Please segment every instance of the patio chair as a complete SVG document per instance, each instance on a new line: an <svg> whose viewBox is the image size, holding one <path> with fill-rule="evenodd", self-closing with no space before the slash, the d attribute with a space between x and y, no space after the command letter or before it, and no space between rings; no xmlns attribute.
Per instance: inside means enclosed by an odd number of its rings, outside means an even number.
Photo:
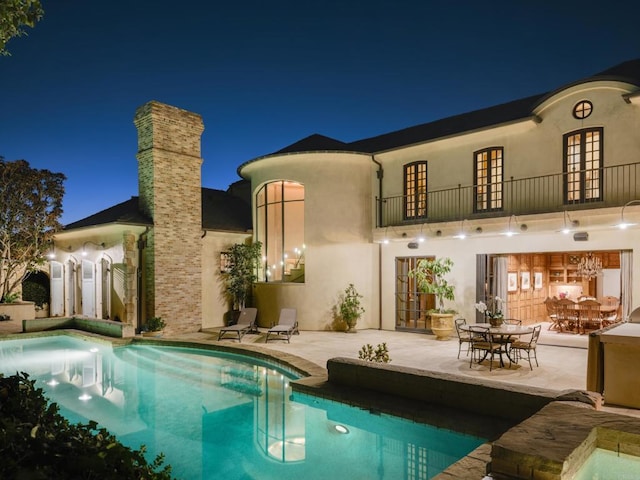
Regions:
<svg viewBox="0 0 640 480"><path fill-rule="evenodd" d="M280 313L278 324L270 328L265 339L265 343L269 341L270 336L273 336L272 339L286 339L289 344L290 342L290 338L292 334L299 334L298 325L296 318L297 313L295 308L283 308Z"/></svg>
<svg viewBox="0 0 640 480"><path fill-rule="evenodd" d="M504 365L502 357L503 349L503 344L494 342L492 336L488 327L471 326L469 328L469 335L471 350L470 369L475 358L477 363L480 363L489 356L489 365L490 371L492 370L494 354L498 354L500 358L500 366Z"/></svg>
<svg viewBox="0 0 640 480"><path fill-rule="evenodd" d="M242 338L246 333L258 331L256 324L257 308L244 308L240 313L237 324L224 327L220 329L218 340L222 339L226 333L231 333L237 334L239 343L242 339Z"/></svg>
<svg viewBox="0 0 640 480"><path fill-rule="evenodd" d="M532 352L537 366L539 366L537 356L536 349L542 326L538 325L533 328L532 337L527 341L516 341L511 344L510 357L514 359L516 363L522 358L522 353L527 352L527 359L532 371L531 354Z"/></svg>
<svg viewBox="0 0 640 480"><path fill-rule="evenodd" d="M470 338L468 334L459 327L466 324L466 319L462 318L458 318L454 320L454 323L459 342L458 359L460 355L462 344L466 344L467 348L466 353L468 356L470 349Z"/></svg>

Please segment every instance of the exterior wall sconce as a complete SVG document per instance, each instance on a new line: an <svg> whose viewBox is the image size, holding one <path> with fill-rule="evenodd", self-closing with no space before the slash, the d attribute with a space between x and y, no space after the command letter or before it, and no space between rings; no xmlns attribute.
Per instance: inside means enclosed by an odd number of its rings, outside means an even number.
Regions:
<svg viewBox="0 0 640 480"><path fill-rule="evenodd" d="M51 243L51 249L47 255L48 258L51 259L55 259L56 255L55 250L55 244L52 240Z"/></svg>
<svg viewBox="0 0 640 480"><path fill-rule="evenodd" d="M453 238L461 239L465 239L467 236L467 235L464 229L464 224L465 220L464 218L461 222L459 233L453 236Z"/></svg>
<svg viewBox="0 0 640 480"><path fill-rule="evenodd" d="M515 215L511 215L509 218L508 227L507 231L503 234L509 237L516 235L520 233L512 229L512 222L517 225L517 220ZM528 228L524 224L520 226L520 230L524 231Z"/></svg>
<svg viewBox="0 0 640 480"><path fill-rule="evenodd" d="M640 204L640 200L636 199L637 200L632 200L628 202L622 207L621 214L621 220L617 227L620 229L625 229L631 226L637 225L634 223L627 223L624 218L624 212L626 207L635 204Z"/></svg>
<svg viewBox="0 0 640 480"><path fill-rule="evenodd" d="M579 226L580 224L578 220L572 220L569 215L567 211L565 209L564 214L564 220L563 229L560 231L564 234L569 234L573 229L574 228Z"/></svg>

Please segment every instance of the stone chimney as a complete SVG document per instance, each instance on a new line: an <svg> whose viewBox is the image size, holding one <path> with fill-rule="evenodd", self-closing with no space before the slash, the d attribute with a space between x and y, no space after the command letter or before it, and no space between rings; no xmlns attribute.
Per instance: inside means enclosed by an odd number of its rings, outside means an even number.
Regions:
<svg viewBox="0 0 640 480"><path fill-rule="evenodd" d="M195 332L200 330L202 323L202 248L201 244L202 226L201 197L201 136L204 126L200 115L152 100L137 109L134 120L138 133L138 169L140 209L153 220L154 226L148 233L143 255L143 317L139 320L143 325L147 317L161 316L167 324L165 330L169 333Z"/></svg>

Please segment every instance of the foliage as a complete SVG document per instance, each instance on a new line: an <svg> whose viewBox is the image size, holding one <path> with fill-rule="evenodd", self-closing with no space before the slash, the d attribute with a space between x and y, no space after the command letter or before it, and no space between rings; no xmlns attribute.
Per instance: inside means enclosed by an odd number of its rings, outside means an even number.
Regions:
<svg viewBox="0 0 640 480"><path fill-rule="evenodd" d="M363 346L359 352L359 359L373 362L382 363L387 363L392 362L385 342L377 345L375 350L371 344L367 344Z"/></svg>
<svg viewBox="0 0 640 480"><path fill-rule="evenodd" d="M239 310L245 307L245 303L250 295L253 284L257 279L257 274L262 256L262 242L258 242L251 244L234 244L227 252L228 263L227 268L222 274L226 291L232 302L233 308Z"/></svg>
<svg viewBox="0 0 640 480"><path fill-rule="evenodd" d="M6 377L0 376L0 450L2 457L0 464L0 478L43 479L77 479L81 478L170 480L171 466L163 466L164 456L159 454L151 464L144 457L145 447L141 446L140 450L133 450L123 445L104 428L97 429L97 422L91 421L87 424L72 424L60 415L57 404L48 402L41 389L35 387L35 381L29 380L27 373Z"/></svg>
<svg viewBox="0 0 640 480"><path fill-rule="evenodd" d="M0 303L12 303L17 302L20 298L20 293L18 292L14 292L10 293L7 293L1 298Z"/></svg>
<svg viewBox="0 0 640 480"><path fill-rule="evenodd" d="M356 324L361 315L366 311L361 305L360 300L363 296L357 292L355 287L351 282L340 296L339 311L341 317L350 328L353 328Z"/></svg>
<svg viewBox="0 0 640 480"><path fill-rule="evenodd" d="M488 318L492 319L501 318L503 317L502 306L504 302L500 297L496 296L488 299L486 303L482 301L474 305L477 310Z"/></svg>
<svg viewBox="0 0 640 480"><path fill-rule="evenodd" d="M56 231L61 228L59 221L62 211L62 201L64 193L63 183L66 178L62 173L54 173L48 170L31 168L28 162L21 160L8 163L0 156L0 300L16 292L30 271L36 270L37 266L44 263L44 256Z"/></svg>
<svg viewBox="0 0 640 480"><path fill-rule="evenodd" d="M143 326L143 331L153 332L157 332L163 330L167 323L160 317L150 317Z"/></svg>
<svg viewBox="0 0 640 480"><path fill-rule="evenodd" d="M27 280L23 281L22 288L22 299L25 301L33 301L37 307L41 307L49 302L49 293L46 287L39 283Z"/></svg>
<svg viewBox="0 0 640 480"><path fill-rule="evenodd" d="M26 35L22 27L27 26L33 28L37 22L41 19L44 13L40 0L2 0L0 3L0 55L10 55L6 48L6 44L11 38Z"/></svg>
<svg viewBox="0 0 640 480"><path fill-rule="evenodd" d="M408 274L410 278L415 278L418 290L423 293L432 294L436 295L438 308L437 309L438 313L446 313L447 311L444 306L444 300L455 301L455 293L454 286L448 283L445 277L451 270L453 263L451 259L447 257L436 259L419 259L415 269L411 270Z"/></svg>

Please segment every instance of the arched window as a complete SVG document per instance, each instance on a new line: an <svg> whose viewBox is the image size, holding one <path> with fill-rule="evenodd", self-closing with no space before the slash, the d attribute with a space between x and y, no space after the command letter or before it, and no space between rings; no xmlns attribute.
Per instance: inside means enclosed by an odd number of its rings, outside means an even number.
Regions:
<svg viewBox="0 0 640 480"><path fill-rule="evenodd" d="M304 282L304 186L300 183L289 181L276 181L264 185L256 194L256 237L263 245L264 259L264 281Z"/></svg>

